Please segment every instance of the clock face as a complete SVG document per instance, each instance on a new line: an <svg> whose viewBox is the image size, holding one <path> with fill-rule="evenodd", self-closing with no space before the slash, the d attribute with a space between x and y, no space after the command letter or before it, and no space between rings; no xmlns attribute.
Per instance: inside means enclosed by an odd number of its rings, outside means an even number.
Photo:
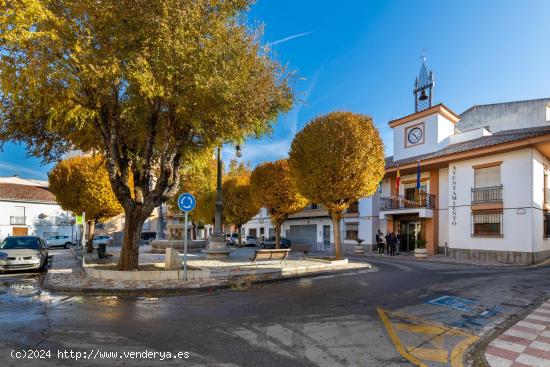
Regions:
<svg viewBox="0 0 550 367"><path fill-rule="evenodd" d="M416 144L420 142L422 138L423 134L423 133L422 129L418 127L415 127L409 131L408 134L407 138L409 143L412 144Z"/></svg>

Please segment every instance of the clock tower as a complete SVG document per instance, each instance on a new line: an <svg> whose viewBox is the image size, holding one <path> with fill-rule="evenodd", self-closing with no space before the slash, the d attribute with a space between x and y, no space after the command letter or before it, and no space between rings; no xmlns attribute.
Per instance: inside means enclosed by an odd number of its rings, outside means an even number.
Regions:
<svg viewBox="0 0 550 367"><path fill-rule="evenodd" d="M433 90L434 84L433 73L426 68L426 59L423 51L421 69L416 79L413 92L415 99L415 113L389 122L389 126L392 128L394 141L393 147L394 153L393 157L394 161L431 153L443 148L449 144L449 137L454 134L454 125L459 120L459 116L442 104L432 105L433 99Z"/></svg>
<svg viewBox="0 0 550 367"><path fill-rule="evenodd" d="M426 52L427 51L423 50L421 56L422 61L422 65L418 76L415 81L414 89L413 93L415 97L415 112L419 112L426 109L432 107L433 94L432 94L434 85L435 85L434 81L433 72L427 70L426 65Z"/></svg>

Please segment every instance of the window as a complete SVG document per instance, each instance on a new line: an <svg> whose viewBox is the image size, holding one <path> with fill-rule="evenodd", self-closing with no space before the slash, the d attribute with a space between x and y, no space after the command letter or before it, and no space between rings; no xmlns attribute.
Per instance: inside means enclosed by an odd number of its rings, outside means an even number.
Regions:
<svg viewBox="0 0 550 367"><path fill-rule="evenodd" d="M358 213L359 211L359 203L360 202L356 201L350 204L348 208L347 213Z"/></svg>
<svg viewBox="0 0 550 367"><path fill-rule="evenodd" d="M269 237L275 237L275 228L269 228Z"/></svg>
<svg viewBox="0 0 550 367"><path fill-rule="evenodd" d="M248 235L251 236L256 237L257 235L257 229L255 228L250 228L248 231Z"/></svg>
<svg viewBox="0 0 550 367"><path fill-rule="evenodd" d="M260 230L260 235L264 235L264 227L261 227Z"/></svg>
<svg viewBox="0 0 550 367"><path fill-rule="evenodd" d="M544 213L543 220L543 235L545 238L550 237L550 213Z"/></svg>
<svg viewBox="0 0 550 367"><path fill-rule="evenodd" d="M502 212L493 212L486 211L482 212L472 212L472 236L480 236L499 237L503 237L503 225L502 227L503 216Z"/></svg>
<svg viewBox="0 0 550 367"><path fill-rule="evenodd" d="M479 168L474 168L474 188L483 188L499 186L501 185L500 172L500 164L495 166Z"/></svg>
<svg viewBox="0 0 550 367"><path fill-rule="evenodd" d="M346 237L344 238L354 240L358 238L358 223L354 222L356 223L345 223L345 227Z"/></svg>

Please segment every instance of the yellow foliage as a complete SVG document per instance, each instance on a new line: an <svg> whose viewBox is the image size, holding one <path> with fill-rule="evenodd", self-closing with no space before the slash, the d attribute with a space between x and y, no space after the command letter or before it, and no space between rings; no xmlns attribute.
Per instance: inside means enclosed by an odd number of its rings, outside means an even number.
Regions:
<svg viewBox="0 0 550 367"><path fill-rule="evenodd" d="M371 196L377 189L378 185L384 174L384 147L378 131L369 116L347 112L335 112L315 118L304 127L294 138L289 155L290 170L300 193L312 202L322 204L328 209L332 216L334 228L336 257L341 258L341 254L339 234L339 221L342 213L350 204L358 199Z"/></svg>
<svg viewBox="0 0 550 367"><path fill-rule="evenodd" d="M56 197L56 199L63 209L71 211L77 214L84 212L89 220L100 221L108 219L122 213L123 209L115 196L111 186L103 157L99 155L91 156L74 157L58 162L49 174L49 188Z"/></svg>
<svg viewBox="0 0 550 367"><path fill-rule="evenodd" d="M298 193L296 186L290 175L288 160L283 159L278 161L265 163L258 166L253 171L250 179L251 183L252 194L255 202L262 207L266 207L270 215L272 221L277 227L281 225L288 216L304 208L307 204L307 199Z"/></svg>
<svg viewBox="0 0 550 367"><path fill-rule="evenodd" d="M234 224L239 228L259 212L260 208L257 204L257 202L253 200L250 182L251 170L244 170L242 171L228 176L222 186L223 198L224 217L226 222Z"/></svg>
<svg viewBox="0 0 550 367"><path fill-rule="evenodd" d="M289 156L290 169L300 192L311 202L323 204L328 210L334 213L341 213L350 203L362 198L371 196L376 190L384 174L384 147L378 132L369 116L345 112L334 112L327 115L315 118L304 127L294 138Z"/></svg>

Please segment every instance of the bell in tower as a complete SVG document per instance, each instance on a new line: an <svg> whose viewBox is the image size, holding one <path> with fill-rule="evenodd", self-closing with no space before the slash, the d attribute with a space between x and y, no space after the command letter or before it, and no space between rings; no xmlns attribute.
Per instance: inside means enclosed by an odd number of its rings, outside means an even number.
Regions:
<svg viewBox="0 0 550 367"><path fill-rule="evenodd" d="M434 80L432 71L428 72L426 66L426 61L425 50L423 50L421 57L422 61L422 65L418 76L415 81L414 93L415 99L415 112L419 112L426 109L432 107L432 92L434 85Z"/></svg>

